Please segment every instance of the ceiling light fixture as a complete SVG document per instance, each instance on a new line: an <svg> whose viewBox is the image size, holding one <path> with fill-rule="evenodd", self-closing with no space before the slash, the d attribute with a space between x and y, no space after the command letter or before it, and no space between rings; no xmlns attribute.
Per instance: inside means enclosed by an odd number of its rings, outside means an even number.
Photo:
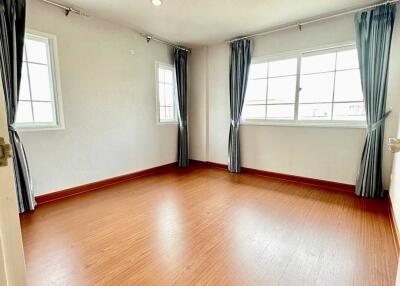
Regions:
<svg viewBox="0 0 400 286"><path fill-rule="evenodd" d="M160 0L151 0L151 1L154 6L158 6L162 5L162 1Z"/></svg>

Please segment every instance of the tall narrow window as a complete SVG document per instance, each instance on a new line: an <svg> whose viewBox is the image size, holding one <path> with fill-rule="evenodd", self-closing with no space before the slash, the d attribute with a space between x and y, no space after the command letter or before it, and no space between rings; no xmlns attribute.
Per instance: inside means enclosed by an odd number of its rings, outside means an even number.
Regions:
<svg viewBox="0 0 400 286"><path fill-rule="evenodd" d="M174 70L173 66L164 64L157 63L157 80L158 84L157 91L157 95L159 122L162 123L177 122L177 118L175 100Z"/></svg>
<svg viewBox="0 0 400 286"><path fill-rule="evenodd" d="M60 127L61 123L59 109L60 103L57 94L54 65L54 53L53 40L49 38L42 36L30 34L25 34L25 41L20 91L19 96L19 102L17 112L16 125L20 128L49 128Z"/></svg>

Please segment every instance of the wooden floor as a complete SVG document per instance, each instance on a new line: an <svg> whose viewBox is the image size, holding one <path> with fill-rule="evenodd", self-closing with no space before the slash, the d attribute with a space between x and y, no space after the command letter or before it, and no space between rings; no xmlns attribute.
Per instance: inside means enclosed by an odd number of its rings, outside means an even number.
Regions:
<svg viewBox="0 0 400 286"><path fill-rule="evenodd" d="M234 175L222 170L197 168L146 177L104 189L40 206L33 214L24 215L21 219L29 285L118 285L336 285L394 285L397 262L388 213L385 201L365 200L348 193L335 192L287 182L248 175Z"/></svg>

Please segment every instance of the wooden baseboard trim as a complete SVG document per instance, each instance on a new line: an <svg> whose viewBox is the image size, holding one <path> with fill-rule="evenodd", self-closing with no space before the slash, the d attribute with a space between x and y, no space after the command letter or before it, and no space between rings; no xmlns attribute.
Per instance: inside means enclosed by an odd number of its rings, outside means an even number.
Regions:
<svg viewBox="0 0 400 286"><path fill-rule="evenodd" d="M397 226L392 203L390 196L389 194L387 197L388 210L390 219L391 228L394 241L395 245L396 251L397 256L399 257L400 249L400 238L399 231Z"/></svg>
<svg viewBox="0 0 400 286"><path fill-rule="evenodd" d="M172 163L144 170L103 180L79 186L59 191L52 193L42 195L35 197L38 206L47 203L63 199L69 197L88 192L96 190L113 185L142 177L151 175L165 173L170 171L175 170L176 163Z"/></svg>
<svg viewBox="0 0 400 286"><path fill-rule="evenodd" d="M337 191L355 192L355 187L354 185L335 182L317 179L285 174L267 171L250 168L242 167L240 172L243 174L247 174L278 179L306 185L309 185L326 189ZM212 168L224 169L227 170L227 165L218 163L210 162L206 162L194 160L191 160L191 164L201 166Z"/></svg>
<svg viewBox="0 0 400 286"><path fill-rule="evenodd" d="M206 162L194 160L190 160L190 164L194 166L199 166L208 168L221 169L229 171L228 170L228 166L226 164L222 164L213 162Z"/></svg>
<svg viewBox="0 0 400 286"><path fill-rule="evenodd" d="M140 171L95 182L67 189L56 192L38 196L35 198L38 205L41 205L46 203L55 201L87 192L92 191L127 181L146 176L163 173L175 170L176 166L175 162L170 164L164 165ZM242 167L242 173L247 174L278 179L306 185L311 185L317 187L338 191L354 192L356 186L347 184L316 179L297 176L284 174L249 168ZM213 162L206 162L195 160L190 160L192 166L200 166L209 168L222 169L227 170L227 165Z"/></svg>

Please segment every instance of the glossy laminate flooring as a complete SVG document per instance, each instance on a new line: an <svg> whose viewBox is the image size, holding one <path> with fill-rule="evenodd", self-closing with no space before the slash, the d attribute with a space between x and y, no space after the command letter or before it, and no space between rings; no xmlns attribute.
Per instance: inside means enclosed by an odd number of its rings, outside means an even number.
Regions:
<svg viewBox="0 0 400 286"><path fill-rule="evenodd" d="M369 200L361 199L350 193L333 191L272 179L248 175L234 175L222 170L193 167L187 170L181 170L145 177L55 202L39 206L35 212L22 216L21 221L29 285L69 285L73 286L86 285L333 285L394 285L397 264L397 260L387 206L385 200Z"/></svg>

